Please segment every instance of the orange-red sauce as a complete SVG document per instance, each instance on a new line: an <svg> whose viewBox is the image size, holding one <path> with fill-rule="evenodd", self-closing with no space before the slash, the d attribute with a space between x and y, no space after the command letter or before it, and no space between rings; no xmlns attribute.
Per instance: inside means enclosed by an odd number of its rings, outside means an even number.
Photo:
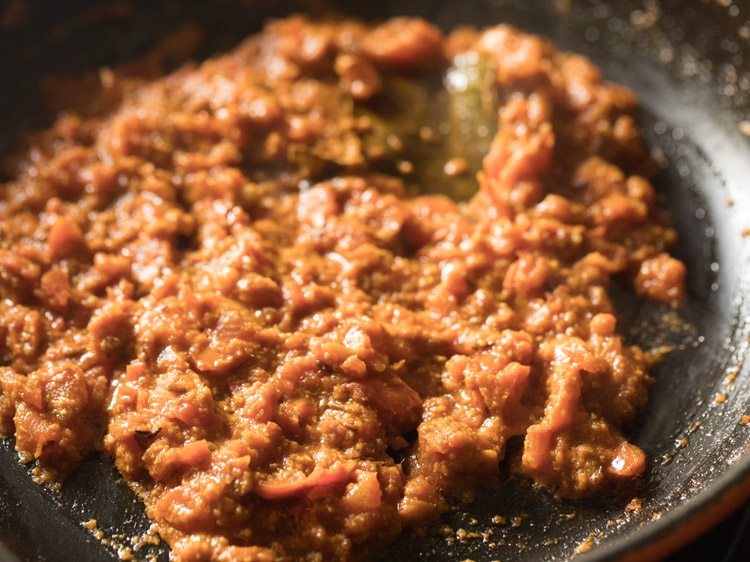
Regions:
<svg viewBox="0 0 750 562"><path fill-rule="evenodd" d="M641 474L647 459L621 433L647 401L650 359L641 349L623 343L607 290L612 275L629 276L642 296L673 303L683 298L685 267L665 252L676 236L655 206L650 160L633 116L637 100L627 88L606 83L592 63L504 25L480 32L464 28L446 38L426 21L399 18L371 28L356 22L318 23L292 18L272 23L232 52L152 81L134 77L134 69L101 72L100 79L47 86L47 97L73 100L50 129L30 135L9 164L13 179L0 196L0 430L14 436L20 456L59 474L101 448L138 493L177 560L346 560L442 513L450 490L497 474L500 463L567 498L588 495ZM442 196L415 196L400 177L375 173L380 155L368 145L368 124L357 112L377 100L390 77L446 67L453 56L472 50L492 65L500 107L498 132L485 159L476 196L462 205ZM505 460L510 438L520 441L520 454Z"/></svg>

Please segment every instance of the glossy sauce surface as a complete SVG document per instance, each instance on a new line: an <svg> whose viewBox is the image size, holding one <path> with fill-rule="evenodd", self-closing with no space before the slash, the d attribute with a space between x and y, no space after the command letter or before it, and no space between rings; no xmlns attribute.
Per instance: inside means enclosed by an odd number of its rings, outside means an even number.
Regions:
<svg viewBox="0 0 750 562"><path fill-rule="evenodd" d="M408 527L430 523L445 510L451 493L498 474L501 464L564 497L583 497L642 474L647 460L622 434L648 399L650 355L623 343L607 290L612 275L628 276L641 296L677 304L684 296L685 266L666 253L676 235L658 209L648 176L654 169L633 116L638 102L627 88L606 83L592 63L504 25L483 31L460 29L446 37L423 20L398 18L373 27L356 22L316 23L297 17L272 23L229 54L153 79L157 61L150 59L81 79L50 81L44 93L52 109L61 111L51 129L30 135L7 164L11 177L0 199L0 431L14 435L22 459L40 463L39 479L59 477L92 451L103 450L139 494L177 560L350 560ZM421 163L401 158L405 138L390 132L383 112L394 81L466 66L467 60L482 77L476 84L500 110L478 177L478 193L464 204L440 195L416 195L410 187ZM446 171L449 177L466 174L469 164L460 152Z"/></svg>

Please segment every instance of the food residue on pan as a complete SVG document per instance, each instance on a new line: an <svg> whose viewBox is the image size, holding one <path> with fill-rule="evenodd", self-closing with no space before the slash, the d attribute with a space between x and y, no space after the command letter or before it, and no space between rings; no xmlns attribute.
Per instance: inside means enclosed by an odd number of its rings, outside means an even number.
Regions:
<svg viewBox="0 0 750 562"><path fill-rule="evenodd" d="M576 554L582 554L590 551L593 547L595 543L595 533L590 533L588 537L581 542L575 549Z"/></svg>
<svg viewBox="0 0 750 562"><path fill-rule="evenodd" d="M499 526L505 525L509 522L508 521L507 517L499 515L496 515L492 517L492 523Z"/></svg>
<svg viewBox="0 0 750 562"><path fill-rule="evenodd" d="M0 431L14 435L22 460L39 463L41 479L53 480L101 447L142 500L176 560L350 560L408 528L422 528L448 510L450 498L476 480L497 479L501 465L564 498L588 497L641 476L646 455L623 435L647 400L653 356L623 341L608 290L612 276L627 277L640 297L677 305L685 296L685 266L667 252L677 235L659 209L649 176L655 169L634 118L638 100L627 88L605 82L597 68L584 57L559 52L544 40L503 25L480 31L463 27L447 37L422 19L398 18L372 27L356 21L316 22L296 17L274 22L232 52L155 80L151 63L48 84L45 95L67 103L50 129L31 134L7 164L11 177L0 200L0 356ZM490 538L470 524L455 531L455 541ZM506 459L506 443L515 437L521 453ZM440 154L433 170L424 155ZM521 515L510 518L511 528L524 524Z"/></svg>
<svg viewBox="0 0 750 562"><path fill-rule="evenodd" d="M104 545L113 549L121 560L144 560L147 562L157 562L158 556L152 553L146 553L145 555L140 551L148 546L155 546L159 544L161 540L154 525L147 532L132 536L126 536L122 534L107 534L100 528L97 520L92 518L81 523L81 526L89 532L95 538Z"/></svg>
<svg viewBox="0 0 750 562"><path fill-rule="evenodd" d="M629 513L632 512L640 512L642 509L642 498L635 497L625 506L625 511Z"/></svg>

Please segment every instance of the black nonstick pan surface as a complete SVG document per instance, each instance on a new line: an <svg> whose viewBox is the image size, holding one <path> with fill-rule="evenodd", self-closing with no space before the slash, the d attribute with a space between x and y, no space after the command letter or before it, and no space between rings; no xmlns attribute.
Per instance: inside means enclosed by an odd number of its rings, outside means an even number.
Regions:
<svg viewBox="0 0 750 562"><path fill-rule="evenodd" d="M744 0L619 0L607 3L590 0L462 0L380 0L376 2L205 1L33 1L0 3L0 13L13 16L0 19L0 152L5 152L24 131L46 124L37 97L39 79L50 74L72 74L138 56L167 31L197 23L206 31L200 57L228 48L260 28L267 17L331 8L371 19L406 14L422 15L447 30L465 22L483 27L503 22L549 37L561 48L590 56L608 78L634 88L642 102L641 124L662 170L655 182L681 238L674 253L688 264L690 303L675 311L637 300L623 287L615 298L628 322L632 341L648 348L668 343L676 348L655 369L656 382L647 408L631 435L651 459L647 476L625 493L579 502L561 502L514 479L479 490L476 500L446 515L443 527L419 536L407 532L397 541L373 552L376 560L517 561L659 559L698 534L750 497L750 425L741 419L750 413L750 188L750 64L750 5ZM150 525L139 503L105 458L93 456L73 472L58 491L33 484L28 469L18 463L11 440L0 440L0 560L46 560L58 562L119 559L134 536L144 533ZM168 560L168 549L162 545L140 549L135 557ZM80 524L95 518L105 541L101 542Z"/></svg>

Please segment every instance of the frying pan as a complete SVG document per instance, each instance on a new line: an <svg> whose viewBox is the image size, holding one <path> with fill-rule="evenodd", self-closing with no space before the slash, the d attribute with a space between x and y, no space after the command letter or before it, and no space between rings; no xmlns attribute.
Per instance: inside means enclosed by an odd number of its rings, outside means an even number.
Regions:
<svg viewBox="0 0 750 562"><path fill-rule="evenodd" d="M654 370L656 379L647 408L630 434L651 459L647 475L626 491L584 501L562 502L515 479L479 489L475 502L451 510L438 530L418 535L407 532L393 544L374 549L371 555L380 560L564 560L575 556L584 561L658 559L703 531L750 496L750 426L740 420L750 413L749 315L750 311L750 237L741 234L750 227L750 143L743 120L750 118L750 7L747 2L666 0L569 1L499 0L381 0L377 2L328 2L343 12L371 19L400 14L421 15L447 30L464 22L484 27L504 21L550 38L562 49L584 53L603 69L605 76L634 88L642 101L641 123L648 141L663 168L654 182L681 236L674 253L688 264L690 300L682 309L673 310L637 300L626 288L614 289L631 341L648 348L667 343L675 348ZM321 2L261 1L102 2L29 0L17 26L0 28L0 151L4 152L24 131L46 124L36 96L38 79L49 74L71 74L138 56L167 31L198 22L206 32L201 57L227 48L261 27L265 19L299 11L321 10ZM128 537L144 532L149 525L141 506L105 458L91 456L56 490L36 486L15 457L12 440L0 441L0 560L118 560L118 550L129 545ZM94 517L109 544L103 544L80 524ZM159 544L139 551L166 561L169 549ZM492 523L496 514L507 518L507 525Z"/></svg>

